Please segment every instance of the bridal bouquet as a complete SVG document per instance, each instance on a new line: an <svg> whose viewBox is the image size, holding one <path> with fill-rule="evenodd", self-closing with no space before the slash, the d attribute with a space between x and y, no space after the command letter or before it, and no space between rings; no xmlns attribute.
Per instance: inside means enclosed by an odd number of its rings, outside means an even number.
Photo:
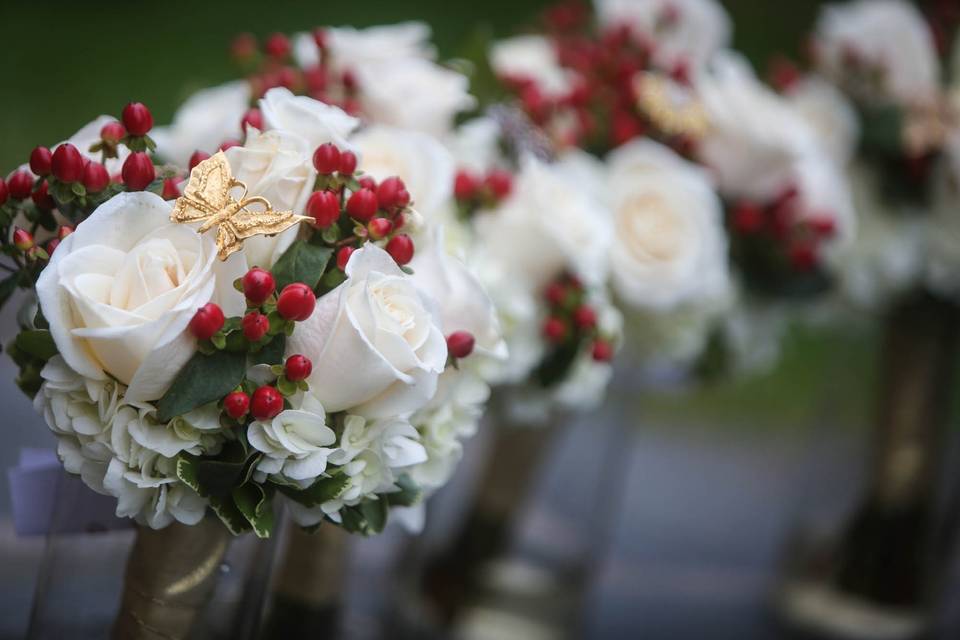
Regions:
<svg viewBox="0 0 960 640"><path fill-rule="evenodd" d="M164 153L152 136L152 115L142 103L125 106L120 121L104 116L52 149L37 147L26 165L2 182L5 268L11 272L2 285L6 295L17 286L36 291L36 309L21 315L23 328L10 349L21 370L19 381L58 438L58 452L66 468L96 491L117 497L117 512L152 528L200 522L209 507L232 534L271 535L274 499L284 497L303 526L331 520L351 532L369 534L382 530L392 506L409 506L421 497L415 477L431 462L429 435L458 412L478 413L487 397L460 380L472 353L500 340L485 291L459 262L414 240L435 235L414 207L420 203L400 178L373 179L349 141L360 122L337 107L275 87L258 100L258 118L246 118L242 141L191 154L189 168L161 162Z"/></svg>

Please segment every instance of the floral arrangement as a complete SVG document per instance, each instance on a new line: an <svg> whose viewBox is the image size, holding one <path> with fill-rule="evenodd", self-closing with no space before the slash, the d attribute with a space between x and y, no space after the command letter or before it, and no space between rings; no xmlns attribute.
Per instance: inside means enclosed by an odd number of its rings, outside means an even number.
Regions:
<svg viewBox="0 0 960 640"><path fill-rule="evenodd" d="M4 253L11 259L3 290L34 289L38 301L21 314L23 328L9 350L21 369L19 381L58 438L58 452L68 472L79 474L91 488L118 498L117 512L153 528L199 522L209 507L233 533L271 534L275 498L288 499L296 520L306 527L330 520L352 532L371 534L383 529L391 506L408 507L422 499L422 484L442 484L456 460L456 426L477 418L486 400L486 385L470 374L472 361L501 348L496 319L483 288L463 265L429 240L440 234L413 208L418 202L401 178L373 179L350 141L360 122L339 108L276 87L258 100L259 121L246 120L242 143L224 145L218 153L193 152L188 167L163 163L164 146L155 142L151 112L139 102L126 106L120 121L104 116L52 149L37 147L26 165L3 181Z"/></svg>

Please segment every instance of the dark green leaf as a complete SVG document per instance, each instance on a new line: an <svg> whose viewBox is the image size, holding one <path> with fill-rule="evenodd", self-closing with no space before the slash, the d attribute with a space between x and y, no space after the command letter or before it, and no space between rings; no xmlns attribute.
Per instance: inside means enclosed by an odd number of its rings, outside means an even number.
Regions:
<svg viewBox="0 0 960 640"><path fill-rule="evenodd" d="M422 491L418 485L412 480L408 474L402 474L399 478L396 483L400 487L400 491L387 494L385 496L389 505L407 507L412 506L420 501L422 497Z"/></svg>
<svg viewBox="0 0 960 640"><path fill-rule="evenodd" d="M196 458L187 454L182 454L177 458L176 467L176 473L178 478L197 493L201 493L199 482L197 477Z"/></svg>
<svg viewBox="0 0 960 640"><path fill-rule="evenodd" d="M17 335L15 343L17 348L37 358L45 361L48 360L58 353L58 351L50 332L45 330L29 330L23 331Z"/></svg>
<svg viewBox="0 0 960 640"><path fill-rule="evenodd" d="M251 458L257 455L248 451L244 440L241 439L225 444L220 454L215 457L203 457L195 459L196 479L201 495L215 496L220 497L227 495L243 482L249 474Z"/></svg>
<svg viewBox="0 0 960 640"><path fill-rule="evenodd" d="M271 501L262 486L252 482L248 482L234 489L232 493L233 500L238 509L250 524L258 538L268 538L272 531L274 523L274 516Z"/></svg>
<svg viewBox="0 0 960 640"><path fill-rule="evenodd" d="M345 488L348 482L348 477L344 474L338 474L333 476L319 479L306 489L299 489L293 486L273 482L275 487L282 493L291 499L307 507L319 506L325 502L338 498Z"/></svg>
<svg viewBox="0 0 960 640"><path fill-rule="evenodd" d="M376 534L382 532L387 522L389 506L386 500L381 497L380 499L371 499L365 500L359 504L360 511L367 523L367 534Z"/></svg>
<svg viewBox="0 0 960 640"><path fill-rule="evenodd" d="M283 357L285 349L286 337L284 334L278 334L258 351L255 359L258 364L280 365L283 361Z"/></svg>
<svg viewBox="0 0 960 640"><path fill-rule="evenodd" d="M0 309L4 305L14 292L19 284L20 278L20 273L14 273L0 281Z"/></svg>
<svg viewBox="0 0 960 640"><path fill-rule="evenodd" d="M170 388L157 404L158 413L157 417L160 422L167 422L174 417L184 414L202 405L219 400L240 384L245 376L246 366L246 354L218 351L209 356L197 351L180 372Z"/></svg>
<svg viewBox="0 0 960 640"><path fill-rule="evenodd" d="M276 280L278 290L292 283L299 282L305 283L312 288L316 287L324 273L327 264L333 252L332 248L313 245L299 239L289 247L273 266L272 272Z"/></svg>
<svg viewBox="0 0 960 640"><path fill-rule="evenodd" d="M239 535L248 531L252 528L249 522L242 513L234 502L232 496L228 496L224 498L210 498L210 507L233 535Z"/></svg>

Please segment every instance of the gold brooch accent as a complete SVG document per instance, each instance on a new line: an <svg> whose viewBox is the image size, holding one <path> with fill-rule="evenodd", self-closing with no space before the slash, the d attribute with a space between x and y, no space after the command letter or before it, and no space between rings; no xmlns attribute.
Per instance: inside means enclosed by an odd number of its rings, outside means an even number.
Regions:
<svg viewBox="0 0 960 640"><path fill-rule="evenodd" d="M633 80L633 87L636 104L641 113L650 120L657 130L669 136L683 136L691 138L695 141L703 138L709 131L709 120L705 108L692 90L659 73L644 72L637 74Z"/></svg>
<svg viewBox="0 0 960 640"><path fill-rule="evenodd" d="M170 218L173 222L182 223L204 222L197 231L202 233L217 225L216 241L219 260L224 261L233 253L241 249L244 240L257 235L275 235L301 222L312 221L310 217L297 215L289 211L275 211L267 200L260 196L246 197L247 189L246 185L232 176L231 169L224 153L221 151L193 167L183 195L177 199ZM230 193L231 189L243 188L243 192L237 200ZM246 208L252 204L262 204L265 210L252 211Z"/></svg>

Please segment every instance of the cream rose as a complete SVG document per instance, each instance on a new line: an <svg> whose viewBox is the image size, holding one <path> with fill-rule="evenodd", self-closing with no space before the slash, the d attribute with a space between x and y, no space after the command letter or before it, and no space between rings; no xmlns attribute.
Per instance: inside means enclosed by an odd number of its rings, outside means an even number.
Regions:
<svg viewBox="0 0 960 640"><path fill-rule="evenodd" d="M262 133L250 128L247 142L242 146L233 147L226 152L234 177L246 184L249 194L265 197L276 211L291 211L302 216L308 198L312 192L316 176L312 163L313 149L309 147L304 139L284 130L273 130ZM269 268L296 239L299 227L295 225L283 233L272 236L257 236L244 241L244 251L248 265Z"/></svg>
<svg viewBox="0 0 960 640"><path fill-rule="evenodd" d="M242 276L246 267L240 254L221 264L216 257L216 247L211 234L199 235L189 226L170 223L171 204L148 192L121 194L106 202L61 243L37 282L38 299L59 351L68 365L85 378L102 382L112 376L127 386L126 402L155 400L161 397L194 350L194 342L185 329L198 308L211 300L217 301L228 315L239 315L244 309L243 297L232 288L233 279Z"/></svg>
<svg viewBox="0 0 960 640"><path fill-rule="evenodd" d="M855 89L866 92L866 98L890 99L904 106L936 100L940 84L940 71L936 48L931 30L919 10L910 3L899 0L857 0L845 4L829 5L824 8L817 25L815 36L817 62L826 74L843 82L851 78L849 55L854 54L862 65L881 68L881 86L868 86L858 83Z"/></svg>
<svg viewBox="0 0 960 640"><path fill-rule="evenodd" d="M308 381L312 391L328 412L346 411L369 418L389 417L411 412L423 406L434 395L438 376L443 371L447 357L446 344L433 303L398 266L386 252L374 245L368 245L353 254L346 268L347 280L333 291L320 298L313 315L300 325L288 341L287 352L305 354L315 365Z"/></svg>
<svg viewBox="0 0 960 640"><path fill-rule="evenodd" d="M346 140L350 133L359 126L359 121L339 108L325 104L306 96L297 96L285 88L275 88L268 91L258 104L262 113L265 129L274 129L286 131L303 138L311 151L323 143L331 142L342 147L348 146Z"/></svg>
<svg viewBox="0 0 960 640"><path fill-rule="evenodd" d="M162 157L183 167L187 166L190 156L198 150L213 154L226 140L238 140L242 136L241 121L250 104L251 96L249 83L245 81L236 81L196 92L190 96L176 112L170 126L155 128L150 134L157 144L157 151Z"/></svg>
<svg viewBox="0 0 960 640"><path fill-rule="evenodd" d="M701 168L686 161L666 147L648 140L639 140L621 147L609 156L609 188L616 232L611 253L613 287L617 293L629 306L667 311L681 305L702 303L726 295L729 284L727 261L727 241L723 225L723 209L709 177Z"/></svg>

